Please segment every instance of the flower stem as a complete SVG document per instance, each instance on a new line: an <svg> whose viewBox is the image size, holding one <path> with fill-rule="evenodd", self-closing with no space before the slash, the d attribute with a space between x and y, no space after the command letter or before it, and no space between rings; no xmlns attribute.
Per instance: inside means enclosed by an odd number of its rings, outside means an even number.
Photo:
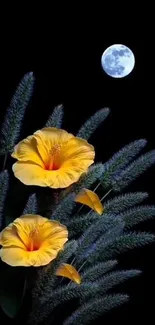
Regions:
<svg viewBox="0 0 155 325"><path fill-rule="evenodd" d="M78 270L78 272L80 272L82 268L83 268L87 261L88 260L85 260Z"/></svg>
<svg viewBox="0 0 155 325"><path fill-rule="evenodd" d="M112 190L112 188L101 198L101 202L109 195Z"/></svg>
<svg viewBox="0 0 155 325"><path fill-rule="evenodd" d="M5 154L4 159L2 171L4 171L7 159L7 154Z"/></svg>
<svg viewBox="0 0 155 325"><path fill-rule="evenodd" d="M100 182L99 182L93 191L93 192L97 192L96 191L100 185L102 183Z"/></svg>
<svg viewBox="0 0 155 325"><path fill-rule="evenodd" d="M73 265L76 259L76 256L75 256L72 261L71 264L72 265Z"/></svg>

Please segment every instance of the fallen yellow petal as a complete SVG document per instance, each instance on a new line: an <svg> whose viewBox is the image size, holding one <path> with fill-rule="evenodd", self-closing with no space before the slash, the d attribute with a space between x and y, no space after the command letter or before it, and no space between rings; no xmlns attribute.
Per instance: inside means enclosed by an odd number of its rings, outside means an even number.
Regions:
<svg viewBox="0 0 155 325"><path fill-rule="evenodd" d="M75 202L81 203L88 206L93 210L99 214L100 216L103 212L104 208L97 194L92 191L85 188L83 190L78 193L75 199Z"/></svg>
<svg viewBox="0 0 155 325"><path fill-rule="evenodd" d="M81 277L77 270L71 265L66 263L64 263L59 266L59 267L56 271L56 275L59 276L65 277L68 278L73 281L79 284L81 283Z"/></svg>

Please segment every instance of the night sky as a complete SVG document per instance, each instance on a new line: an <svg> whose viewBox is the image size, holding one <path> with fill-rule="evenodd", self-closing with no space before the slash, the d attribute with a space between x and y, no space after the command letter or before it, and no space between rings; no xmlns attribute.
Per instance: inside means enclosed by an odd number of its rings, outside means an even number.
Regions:
<svg viewBox="0 0 155 325"><path fill-rule="evenodd" d="M123 146L136 139L145 138L149 141L146 150L155 149L155 145L153 109L151 105L146 106L146 81L145 52L143 39L136 37L106 36L94 32L71 36L64 32L59 34L53 31L50 36L44 38L36 43L35 34L32 35L31 43L28 38L16 47L13 40L10 40L6 50L2 51L2 60L0 100L1 105L0 116L1 120L15 88L22 77L26 72L33 71L36 78L36 82L33 99L27 111L22 133L23 137L42 127L55 105L63 104L65 112L64 128L71 132L75 133L83 122L91 115L99 109L105 107L109 107L111 111L110 115L91 139L91 143L96 147L96 161L105 161ZM121 268L141 268L144 274L138 278L127 281L124 285L119 287L121 292L125 291L130 294L130 303L105 315L101 319L101 324L109 324L109 320L117 320L123 325L123 321L128 322L134 319L140 321L146 315L148 322L153 314L154 302L151 296L155 289L154 267L155 245L150 246L127 254L120 259ZM120 79L115 79L106 75L101 66L101 56L106 47L119 42L129 47L134 53L136 62L134 70L127 77ZM155 204L154 178L155 170L155 165L131 185L126 191L148 191L150 196L146 203ZM139 226L138 229L155 232L155 219Z"/></svg>

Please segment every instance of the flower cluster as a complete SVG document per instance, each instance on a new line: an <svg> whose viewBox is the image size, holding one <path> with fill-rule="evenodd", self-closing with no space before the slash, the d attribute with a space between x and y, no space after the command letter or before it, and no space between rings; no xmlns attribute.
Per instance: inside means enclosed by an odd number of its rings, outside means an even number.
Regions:
<svg viewBox="0 0 155 325"><path fill-rule="evenodd" d="M89 167L94 161L95 154L94 147L85 140L74 136L61 129L53 128L45 128L36 132L32 135L23 140L16 145L12 154L13 158L17 159L13 166L14 175L22 182L27 185L34 185L44 187L49 187L54 189L65 188L78 181L80 177L83 173L87 173ZM23 215L16 219L3 230L0 235L0 244L2 247L0 251L0 256L2 261L12 266L38 267L46 265L55 259L60 251L63 250L65 244L68 240L68 231L66 226L54 220L50 220L39 215L28 214ZM103 207L97 195L88 189L84 189L76 195L75 202L81 203L87 205L97 213L102 215ZM80 275L72 265L67 264L63 264L56 270L56 275L66 277L78 283L81 283Z"/></svg>

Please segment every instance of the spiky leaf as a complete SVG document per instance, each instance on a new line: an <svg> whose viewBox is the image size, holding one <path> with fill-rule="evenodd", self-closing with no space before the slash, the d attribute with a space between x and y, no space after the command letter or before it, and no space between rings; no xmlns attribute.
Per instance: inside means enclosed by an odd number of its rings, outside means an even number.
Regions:
<svg viewBox="0 0 155 325"><path fill-rule="evenodd" d="M104 212L107 213L117 214L123 211L128 208L140 203L148 197L148 193L142 192L134 192L132 193L128 193L117 196L105 202L104 203Z"/></svg>
<svg viewBox="0 0 155 325"><path fill-rule="evenodd" d="M113 177L117 172L117 174L120 172L124 170L124 169L146 145L147 141L143 139L141 139L133 142L122 148L121 150L114 154L112 158L104 164L104 169L102 177L102 184L104 188L109 188L111 184L111 181Z"/></svg>
<svg viewBox="0 0 155 325"><path fill-rule="evenodd" d="M84 304L74 312L71 316L67 318L63 325L84 325L88 324L95 319L104 313L105 313L116 307L125 303L129 300L127 295L120 294L116 294L114 295L107 295L101 298L92 299L92 300Z"/></svg>
<svg viewBox="0 0 155 325"><path fill-rule="evenodd" d="M9 184L9 177L8 172L7 170L0 172L0 231L2 228L2 224L3 226L4 221L3 217L4 205L6 198L8 190Z"/></svg>
<svg viewBox="0 0 155 325"><path fill-rule="evenodd" d="M22 214L24 215L27 214L37 214L37 200L35 192L34 194L31 194L28 199L27 203L24 209Z"/></svg>
<svg viewBox="0 0 155 325"><path fill-rule="evenodd" d="M55 107L52 113L49 117L46 123L45 127L52 127L61 128L62 123L64 114L63 107L63 105L59 105Z"/></svg>
<svg viewBox="0 0 155 325"><path fill-rule="evenodd" d="M153 218L154 216L155 218L155 206L150 206L144 205L146 206L140 206L132 208L120 214L119 216L120 218L121 216L125 223L125 229L129 229L138 224L145 221Z"/></svg>
<svg viewBox="0 0 155 325"><path fill-rule="evenodd" d="M106 273L112 270L117 264L118 263L117 260L108 260L110 261L99 263L98 263L92 266L87 268L82 274L82 277L83 281L87 281L87 282L91 281L95 281L105 274Z"/></svg>
<svg viewBox="0 0 155 325"><path fill-rule="evenodd" d="M50 217L50 219L54 220L58 220L62 222L66 222L70 216L74 208L75 204L74 200L75 196L75 193L70 193L64 197L57 205L55 209Z"/></svg>
<svg viewBox="0 0 155 325"><path fill-rule="evenodd" d="M99 219L99 218L98 214L94 213L90 213L92 214L81 215L77 215L76 218L71 219L66 223L64 224L66 225L69 232L69 237L72 238L75 236L79 236L93 223Z"/></svg>
<svg viewBox="0 0 155 325"><path fill-rule="evenodd" d="M11 152L18 139L20 132L23 119L25 111L26 108L32 95L34 84L34 77L32 72L25 74L23 78L19 84L16 91L6 112L6 113L2 127L1 131L0 144L1 147L0 154L6 154L9 152Z"/></svg>
<svg viewBox="0 0 155 325"><path fill-rule="evenodd" d="M71 256L75 253L77 246L77 242L74 240L68 242L65 246L64 250L60 252L56 260L53 261L44 268L40 270L38 278L36 282L36 285L33 291L33 298L36 299L36 298L40 300L47 300L56 281L56 280L60 281L59 280L55 274L56 269L63 263L66 263Z"/></svg>
<svg viewBox="0 0 155 325"><path fill-rule="evenodd" d="M80 178L79 182L75 183L72 188L72 190L76 193L78 193L81 189L85 187L86 188L90 188L95 182L100 181L102 175L104 170L103 164L101 163L97 163L95 164L89 168L88 172Z"/></svg>
<svg viewBox="0 0 155 325"><path fill-rule="evenodd" d="M86 299L95 297L93 296L97 297L97 295L103 296L102 295L104 294L109 290L118 285L129 279L139 275L141 274L141 271L139 270L130 270L124 271L124 270L122 271L114 271L110 273L105 275L97 281L93 282L94 292L87 292L84 298L81 299L81 303L83 303ZM92 282L90 282L90 287L92 284Z"/></svg>
<svg viewBox="0 0 155 325"><path fill-rule="evenodd" d="M99 126L107 117L108 116L110 111L109 108L104 108L98 111L92 116L88 119L80 129L77 134L77 136L86 139L87 141L90 137Z"/></svg>
<svg viewBox="0 0 155 325"><path fill-rule="evenodd" d="M134 232L130 232L118 237L112 241L111 242L109 237L109 242L103 242L103 244L102 245L102 240L99 239L99 240L96 244L94 251L94 252L91 253L91 257L90 254L87 259L87 263L92 265L97 261L104 261L108 259L110 259L117 256L118 254L123 253L136 248L144 246L151 243L155 241L155 236L152 234L144 232L140 232L138 233Z"/></svg>
<svg viewBox="0 0 155 325"><path fill-rule="evenodd" d="M113 218L115 217L111 215L106 215L102 218L101 218L91 225L80 238L78 242L79 243L78 246L76 253L78 256L85 255L87 249L89 249L90 245L94 243L100 236L104 234L109 230L110 230L114 227L120 225L121 222L122 224L122 219L117 218Z"/></svg>
<svg viewBox="0 0 155 325"><path fill-rule="evenodd" d="M114 177L112 180L112 186L113 190L117 192L121 191L126 187L139 176L150 167L154 164L155 164L155 150L153 150L149 152L143 155L142 155L119 174L114 176Z"/></svg>

